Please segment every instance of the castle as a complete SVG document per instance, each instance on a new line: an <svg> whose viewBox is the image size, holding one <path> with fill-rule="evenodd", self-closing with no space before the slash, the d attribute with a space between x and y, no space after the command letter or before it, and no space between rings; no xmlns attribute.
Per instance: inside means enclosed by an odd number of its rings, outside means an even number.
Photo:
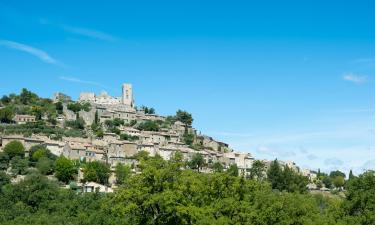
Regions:
<svg viewBox="0 0 375 225"><path fill-rule="evenodd" d="M79 97L78 101L81 102L87 102L102 105L121 105L128 106L132 108L134 107L134 100L133 95L132 86L133 85L124 83L122 86L122 96L118 97L115 97L108 95L108 93L104 91L99 95L97 96L95 93L91 92L82 92Z"/></svg>

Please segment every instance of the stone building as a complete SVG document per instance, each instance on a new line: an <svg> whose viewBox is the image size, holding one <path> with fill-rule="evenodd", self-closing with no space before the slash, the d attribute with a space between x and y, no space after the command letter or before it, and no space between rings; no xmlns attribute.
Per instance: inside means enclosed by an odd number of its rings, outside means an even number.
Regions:
<svg viewBox="0 0 375 225"><path fill-rule="evenodd" d="M36 117L32 115L15 115L13 119L17 124L24 124L30 122L34 122L36 121Z"/></svg>
<svg viewBox="0 0 375 225"><path fill-rule="evenodd" d="M110 96L107 92L103 91L98 97L95 93L89 92L83 92L81 93L78 101L81 102L87 102L102 105L126 105L133 109L134 105L134 102L132 86L131 84L123 84L122 87L122 96L118 97L114 97Z"/></svg>

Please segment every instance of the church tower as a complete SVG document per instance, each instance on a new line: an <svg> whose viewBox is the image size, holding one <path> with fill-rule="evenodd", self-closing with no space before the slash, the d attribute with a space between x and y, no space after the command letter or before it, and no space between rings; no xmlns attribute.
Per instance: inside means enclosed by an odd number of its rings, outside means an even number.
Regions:
<svg viewBox="0 0 375 225"><path fill-rule="evenodd" d="M132 89L132 85L130 84L125 84L125 82L122 86L122 104L131 106L132 108L134 105L133 94Z"/></svg>

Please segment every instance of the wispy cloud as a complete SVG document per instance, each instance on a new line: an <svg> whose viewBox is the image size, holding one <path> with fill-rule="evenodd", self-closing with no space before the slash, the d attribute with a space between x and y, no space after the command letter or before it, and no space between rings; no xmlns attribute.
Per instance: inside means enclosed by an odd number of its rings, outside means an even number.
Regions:
<svg viewBox="0 0 375 225"><path fill-rule="evenodd" d="M280 157L282 158L287 157L291 157L296 156L296 153L294 151L284 150L275 150L266 146L259 146L256 150L258 154L267 155L273 157Z"/></svg>
<svg viewBox="0 0 375 225"><path fill-rule="evenodd" d="M87 37L100 40L107 41L111 42L116 41L117 38L109 34L97 30L80 27L76 27L67 25L61 25L61 28L65 31L71 33L76 34Z"/></svg>
<svg viewBox="0 0 375 225"><path fill-rule="evenodd" d="M222 137L249 137L254 136L254 134L245 132L244 133L238 132L209 132L210 134Z"/></svg>
<svg viewBox="0 0 375 225"><path fill-rule="evenodd" d="M365 76L352 73L348 73L343 75L343 79L346 81L352 82L357 84L361 84L366 82L367 81L367 77Z"/></svg>
<svg viewBox="0 0 375 225"><path fill-rule="evenodd" d="M110 34L94 29L84 27L70 26L72 25L54 23L49 20L45 18L40 18L38 22L42 25L46 25L53 26L62 30L68 33L69 33L86 37L99 40L111 42L118 40L118 38Z"/></svg>
<svg viewBox="0 0 375 225"><path fill-rule="evenodd" d="M83 84L92 85L104 88L106 88L105 86L97 82L84 80L74 77L64 76L60 76L59 79L62 80L70 82Z"/></svg>
<svg viewBox="0 0 375 225"><path fill-rule="evenodd" d="M18 50L32 55L38 58L46 63L58 65L62 65L57 60L52 57L46 52L40 49L27 45L12 41L6 40L0 40L0 45L4 46L8 48Z"/></svg>
<svg viewBox="0 0 375 225"><path fill-rule="evenodd" d="M328 166L341 166L345 163L342 160L334 157L333 158L329 158L325 159L324 164Z"/></svg>

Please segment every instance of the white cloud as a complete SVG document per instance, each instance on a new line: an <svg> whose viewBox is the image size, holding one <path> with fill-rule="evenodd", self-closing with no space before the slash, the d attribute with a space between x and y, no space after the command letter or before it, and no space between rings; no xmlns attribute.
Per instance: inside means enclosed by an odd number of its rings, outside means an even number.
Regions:
<svg viewBox="0 0 375 225"><path fill-rule="evenodd" d="M245 133L247 132L242 133L238 132L209 132L210 134L222 137L250 137L255 135L251 133Z"/></svg>
<svg viewBox="0 0 375 225"><path fill-rule="evenodd" d="M59 63L57 60L52 57L46 52L42 50L35 48L31 46L27 45L12 41L4 40L0 40L0 45L4 46L8 48L17 50L25 52L34 56L47 63L52 64L58 65Z"/></svg>
<svg viewBox="0 0 375 225"><path fill-rule="evenodd" d="M78 27L64 24L60 24L54 23L49 20L45 18L40 18L38 22L42 25L47 25L56 27L68 33L74 34L90 38L95 39L112 42L117 40L118 38L114 36L104 32L98 30L86 28L84 27Z"/></svg>
<svg viewBox="0 0 375 225"><path fill-rule="evenodd" d="M82 80L78 78L75 77L61 76L60 75L59 79L70 82L84 84L92 85L97 86L104 88L106 87L101 84L97 82L92 81Z"/></svg>
<svg viewBox="0 0 375 225"><path fill-rule="evenodd" d="M345 163L343 161L337 158L327 158L324 162L325 165L330 166L341 166Z"/></svg>
<svg viewBox="0 0 375 225"><path fill-rule="evenodd" d="M284 150L275 150L270 148L266 146L259 146L257 149L257 153L260 154L266 155L274 157L280 157L282 158L287 157L291 157L296 156L296 153L294 151Z"/></svg>
<svg viewBox="0 0 375 225"><path fill-rule="evenodd" d="M357 84L361 84L366 82L367 81L367 77L365 76L360 75L352 73L348 73L343 75L343 79L346 81L352 82Z"/></svg>
<svg viewBox="0 0 375 225"><path fill-rule="evenodd" d="M367 161L363 164L362 169L365 170L375 170L375 159Z"/></svg>
<svg viewBox="0 0 375 225"><path fill-rule="evenodd" d="M67 25L62 25L61 28L65 31L71 33L80 35L91 38L96 39L113 42L114 41L116 41L116 38L113 36L103 32L96 30L86 28L69 26Z"/></svg>
<svg viewBox="0 0 375 225"><path fill-rule="evenodd" d="M307 159L310 160L314 160L319 158L317 156L313 154L309 154L308 156L307 154Z"/></svg>

